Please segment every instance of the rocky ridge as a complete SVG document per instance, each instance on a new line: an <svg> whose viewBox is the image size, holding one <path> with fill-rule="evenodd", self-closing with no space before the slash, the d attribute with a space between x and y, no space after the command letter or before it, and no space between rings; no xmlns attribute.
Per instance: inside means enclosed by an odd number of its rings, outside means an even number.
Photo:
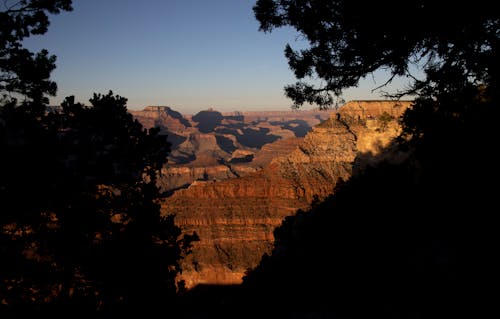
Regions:
<svg viewBox="0 0 500 319"><path fill-rule="evenodd" d="M176 223L187 233L196 231L202 240L195 244L192 255L183 262L183 278L189 288L201 283L210 284L230 284L239 283L246 270L255 266L264 253L269 253L272 247L274 228L279 225L284 217L295 213L297 209L306 209L316 198L320 200L333 192L338 181L342 179L347 180L352 174L354 169L363 169L367 164L376 165L373 155L380 154L401 129L397 119L411 103L407 101L394 102L384 101L351 101L331 115L329 119L314 127L291 152L287 151L274 157L265 168L242 177L220 181L209 180L192 183L188 188L178 190L162 203L162 214L176 214Z"/></svg>
<svg viewBox="0 0 500 319"><path fill-rule="evenodd" d="M291 150L289 142L282 143L282 140L302 138L312 127L329 116L329 112L321 111L238 112L221 113L212 109L202 111L193 116L183 115L167 106L149 106L142 110L130 112L146 127L159 127L162 133L167 135L168 141L172 144L167 165L163 168L159 179L159 183L163 190L168 192L187 187L195 181L223 180L242 176L256 171L267 165L271 158L265 152L270 150L280 153ZM269 145L278 142L276 147ZM263 153L259 152L265 147Z"/></svg>

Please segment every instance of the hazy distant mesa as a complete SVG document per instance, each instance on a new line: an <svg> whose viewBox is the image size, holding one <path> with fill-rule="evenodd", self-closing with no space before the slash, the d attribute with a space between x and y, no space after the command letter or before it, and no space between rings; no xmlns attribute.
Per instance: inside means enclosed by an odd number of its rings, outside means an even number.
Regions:
<svg viewBox="0 0 500 319"><path fill-rule="evenodd" d="M272 157L292 150L314 125L318 124L329 117L330 111L278 111L256 112L226 112L222 113L212 109L205 110L193 115L183 115L167 106L148 106L140 111L129 111L146 127L159 127L162 133L167 135L168 141L172 144L168 162L162 171L160 182L165 192L189 186L193 182L199 180L220 180L242 176L260 169L269 163ZM280 142L287 139L286 143Z"/></svg>

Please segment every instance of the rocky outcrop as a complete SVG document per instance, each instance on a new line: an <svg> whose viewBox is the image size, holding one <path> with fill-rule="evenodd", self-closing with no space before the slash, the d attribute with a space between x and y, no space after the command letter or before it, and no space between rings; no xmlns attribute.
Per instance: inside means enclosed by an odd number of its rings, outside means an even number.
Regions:
<svg viewBox="0 0 500 319"><path fill-rule="evenodd" d="M275 142L264 145L255 155L253 160L250 165L257 168L262 168L270 164L272 160L276 158L285 156L289 154L297 148L303 140L303 138L289 138L285 139L279 140Z"/></svg>
<svg viewBox="0 0 500 319"><path fill-rule="evenodd" d="M209 180L223 180L237 177L240 175L234 173L228 165L214 165L203 167L181 165L183 166L174 166L162 168L158 183L162 191L169 192L178 189L187 187L196 181Z"/></svg>
<svg viewBox="0 0 500 319"><path fill-rule="evenodd" d="M143 126L149 128L154 127L158 127L163 129L168 132L172 132L181 133L185 131L193 125L190 122L182 116L182 114L174 110L167 106L147 106L141 111L129 111L134 117L140 121Z"/></svg>
<svg viewBox="0 0 500 319"><path fill-rule="evenodd" d="M385 113L386 113L394 118L400 117L405 110L411 105L412 101L407 101L403 100L397 101L375 100L353 100L355 101L350 101L343 106L340 112L344 117L350 117L365 120L372 119L376 119Z"/></svg>
<svg viewBox="0 0 500 319"><path fill-rule="evenodd" d="M328 113L323 111L292 111L270 112L239 112L221 113L212 109L202 111L192 116L184 116L167 106L148 106L143 111L130 111L146 128L159 127L172 145L167 164L163 169L159 177L159 183L163 191L170 192L180 188L189 186L192 182L202 180L221 180L243 176L263 167L270 159L260 156L254 161L262 147L290 138L302 137L314 125L328 117Z"/></svg>
<svg viewBox="0 0 500 319"><path fill-rule="evenodd" d="M240 119L246 123L264 122L273 123L271 122L281 123L298 121L302 121L311 127L318 124L325 119L329 117L329 111L311 110L294 110L292 111L260 111L238 112L228 112L222 113L226 118L235 117Z"/></svg>
<svg viewBox="0 0 500 319"><path fill-rule="evenodd" d="M194 245L193 253L183 263L183 278L189 287L202 283L218 284L231 283L239 283L245 271L257 265L262 255L270 251L272 247L274 228L279 225L284 217L294 213L299 209L306 209L315 198L321 199L333 192L339 179L347 179L353 174L353 163L357 163L355 169L361 169L368 164L376 164L370 156L359 156L366 154L379 154L399 132L397 118L411 103L353 101L348 103L328 119L315 127L290 153L284 142L281 146L287 151L274 157L264 169L239 178L222 181L197 181L185 189L178 190L163 202L162 207L163 214L175 214L177 224L187 233L196 231L202 240ZM268 158L262 162L269 161L269 154L260 158Z"/></svg>

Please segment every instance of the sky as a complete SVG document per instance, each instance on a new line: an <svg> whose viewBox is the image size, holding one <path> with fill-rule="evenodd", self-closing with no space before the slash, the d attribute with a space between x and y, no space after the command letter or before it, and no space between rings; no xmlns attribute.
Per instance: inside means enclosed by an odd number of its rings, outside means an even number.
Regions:
<svg viewBox="0 0 500 319"><path fill-rule="evenodd" d="M33 36L25 41L25 46L33 50L48 49L50 53L57 56L56 69L51 76L58 86L57 96L51 99L51 104L57 105L67 96L74 95L77 100L87 104L93 93L106 93L110 90L128 99L128 108L134 110L150 105L164 105L186 114L194 114L202 110L212 108L220 111L289 110L293 102L284 96L283 86L296 82L284 55L285 44L290 43L293 48L300 48L307 45L292 28L279 29L269 33L260 32L252 10L256 0L73 0L74 10L50 17L51 24L47 33L40 36ZM382 72L377 72L360 83L359 87L347 90L343 97L346 101L354 99L382 99L380 92L370 92L383 82L386 75Z"/></svg>

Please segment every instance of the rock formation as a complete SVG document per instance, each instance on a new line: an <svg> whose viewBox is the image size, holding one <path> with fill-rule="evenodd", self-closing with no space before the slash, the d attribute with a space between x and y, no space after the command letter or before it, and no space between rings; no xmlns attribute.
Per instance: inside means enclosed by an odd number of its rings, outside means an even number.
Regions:
<svg viewBox="0 0 500 319"><path fill-rule="evenodd" d="M209 180L195 182L185 189L180 189L162 203L163 214L175 214L177 224L187 233L196 231L202 240L195 244L192 255L183 262L183 278L189 288L199 283L214 284L228 284L239 283L245 271L257 264L264 253L269 253L272 247L274 228L279 225L284 217L294 213L299 209L306 209L315 198L321 199L332 193L339 179L348 179L353 172L353 163L357 163L354 169L361 169L368 164L375 165L372 155L379 154L400 131L397 119L411 102L363 101L352 101L343 106L338 112L332 114L330 118L318 125L300 141L296 139L287 144L286 140L264 146L254 159L262 164L270 163L263 169L239 178L220 181ZM273 146L287 151L277 152L270 161Z"/></svg>
<svg viewBox="0 0 500 319"><path fill-rule="evenodd" d="M168 107L164 106L148 106L143 111L130 111L145 127L159 127L172 145L167 164L162 170L159 183L164 191L171 192L180 188L185 188L195 181L221 180L243 176L261 168L270 161L269 157L259 153L262 147L287 139L301 137L315 125L328 117L328 112L322 111L247 112L239 112L221 113L212 109L202 111L193 116L184 116ZM283 150L284 143L276 146L275 150Z"/></svg>

